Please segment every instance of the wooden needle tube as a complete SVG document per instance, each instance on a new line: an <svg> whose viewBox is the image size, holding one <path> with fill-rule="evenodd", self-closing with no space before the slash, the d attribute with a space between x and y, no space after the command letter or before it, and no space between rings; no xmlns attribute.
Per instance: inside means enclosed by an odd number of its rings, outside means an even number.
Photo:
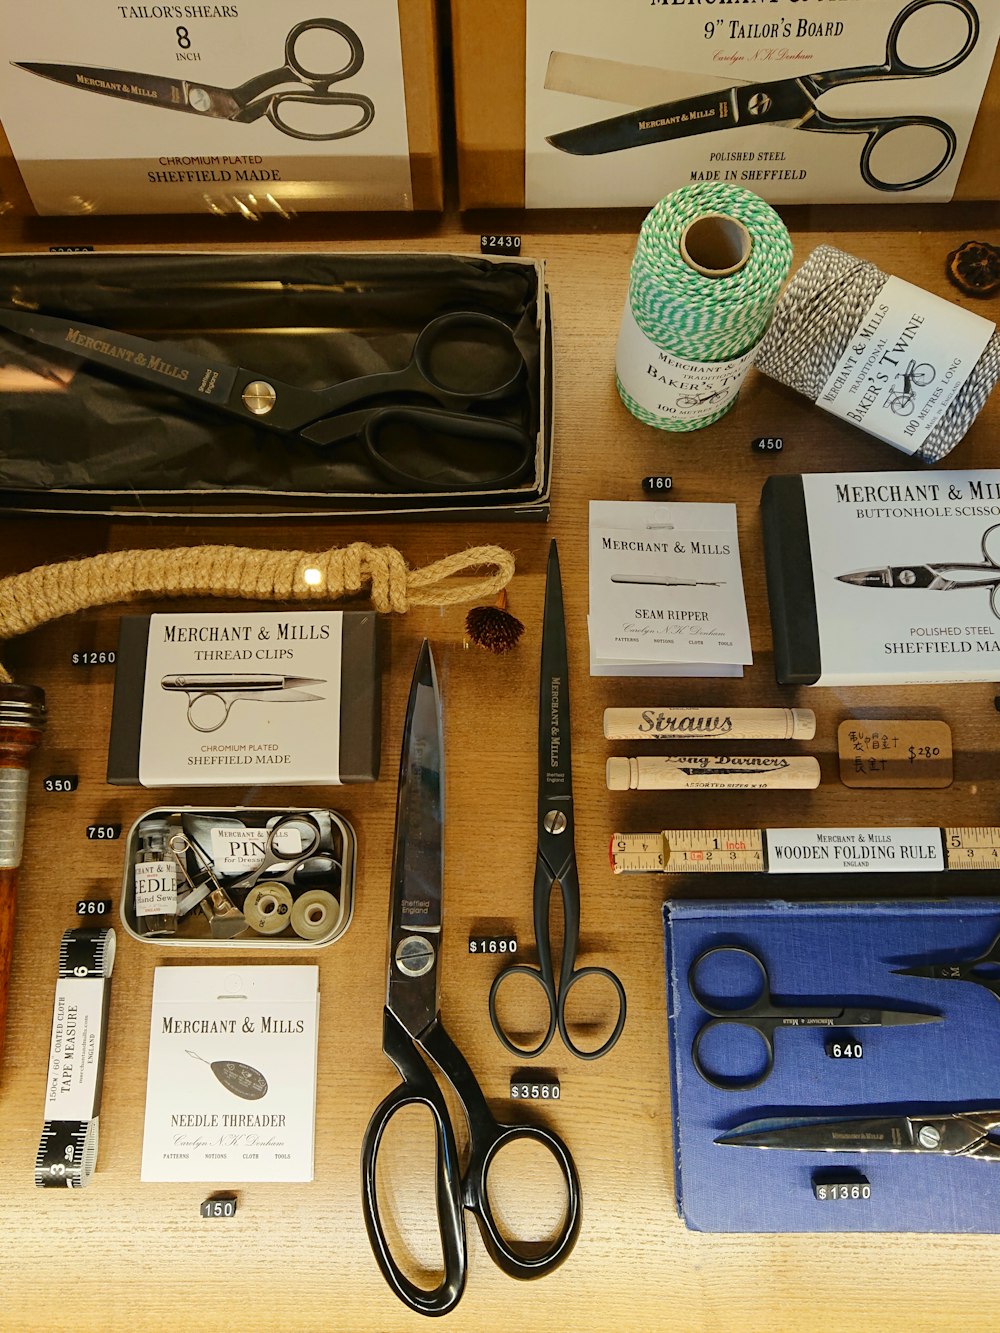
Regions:
<svg viewBox="0 0 1000 1333"><path fill-rule="evenodd" d="M608 759L606 771L607 787L611 790L714 790L814 789L820 784L820 767L816 758L795 756L699 756L676 757L655 756L634 758L614 757Z"/></svg>
<svg viewBox="0 0 1000 1333"><path fill-rule="evenodd" d="M609 739L680 741L723 738L734 740L811 740L815 737L816 721L814 710L803 708L716 708L675 706L640 708L607 708L604 713L604 736Z"/></svg>
<svg viewBox="0 0 1000 1333"><path fill-rule="evenodd" d="M0 684L0 1064L3 1054L13 942L18 868L20 863L26 807L30 756L40 742L45 718L45 696L41 689L31 686Z"/></svg>

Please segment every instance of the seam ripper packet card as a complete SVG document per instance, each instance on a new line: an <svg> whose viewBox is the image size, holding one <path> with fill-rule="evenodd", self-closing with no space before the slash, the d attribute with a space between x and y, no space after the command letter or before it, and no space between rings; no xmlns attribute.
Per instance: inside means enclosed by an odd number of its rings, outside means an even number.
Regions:
<svg viewBox="0 0 1000 1333"><path fill-rule="evenodd" d="M319 995L317 966L158 967L154 977L141 1177L142 1181L272 1181L305 1182L313 1179Z"/></svg>

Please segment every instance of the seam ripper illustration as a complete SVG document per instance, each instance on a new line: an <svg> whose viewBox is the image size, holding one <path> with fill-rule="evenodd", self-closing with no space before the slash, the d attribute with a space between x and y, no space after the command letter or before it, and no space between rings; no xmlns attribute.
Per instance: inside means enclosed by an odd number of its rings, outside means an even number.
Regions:
<svg viewBox="0 0 1000 1333"><path fill-rule="evenodd" d="M982 562L960 562L938 561L919 564L875 567L837 575L837 581L858 587L951 592L965 589L990 588L989 603L994 617L1000 619L1000 604L997 599L1000 588L1000 564L989 549L991 534L1000 531L1000 524L994 524L983 533L981 540Z"/></svg>
<svg viewBox="0 0 1000 1333"><path fill-rule="evenodd" d="M979 15L970 0L913 0L897 14L888 33L884 63L811 73L794 78L720 86L709 76L703 83L717 90L644 108L554 134L546 139L553 147L575 155L602 154L724 130L764 124L813 132L866 135L860 158L860 173L866 184L878 190L896 192L917 189L936 179L950 165L957 148L957 134L951 125L935 117L906 114L884 117L835 117L823 114L817 103L827 92L844 86L883 80L906 80L939 76L959 66L974 50L980 34ZM903 31L918 12L934 7L957 10L967 24L964 42L950 57L932 64L911 64L900 55ZM939 160L927 170L910 180L884 180L872 167L872 157L879 146L882 162L900 156L885 144L896 132L917 127L931 132L943 140Z"/></svg>
<svg viewBox="0 0 1000 1333"><path fill-rule="evenodd" d="M241 123L251 123L265 117L283 134L300 140L325 141L350 137L366 129L374 120L375 108L370 98L358 92L332 92L331 87L354 76L364 64L364 50L358 35L347 24L331 18L316 18L296 24L286 36L284 64L231 89L152 75L93 66L37 62L10 62L17 68L70 87L139 104ZM347 62L339 69L329 72L311 71L295 52L298 44L308 31L333 31L346 42L349 49ZM307 132L290 124L281 112L284 106L353 107L360 113L355 123L326 133ZM271 91L291 82L297 90Z"/></svg>

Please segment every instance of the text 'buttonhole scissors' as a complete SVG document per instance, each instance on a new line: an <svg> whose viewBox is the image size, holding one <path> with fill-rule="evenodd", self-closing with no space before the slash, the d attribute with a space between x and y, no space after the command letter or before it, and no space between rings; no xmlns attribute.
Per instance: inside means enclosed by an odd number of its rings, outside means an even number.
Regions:
<svg viewBox="0 0 1000 1333"><path fill-rule="evenodd" d="M539 965L513 964L497 974L490 989L489 1010L492 1026L506 1049L523 1058L535 1058L547 1048L557 1029L568 1051L582 1059L596 1059L610 1050L620 1038L626 1019L626 994L619 977L605 967L592 966L576 969L580 924L580 890L575 851L571 761L571 732L568 680L568 662L562 589L556 541L550 542L544 608L539 711L539 743L538 838L533 895L533 917ZM512 977L524 977L544 995L548 1011L547 1029L538 1044L528 1050L514 1042L498 1015L498 995L502 988L509 990L507 1006L512 1012L515 987L508 986ZM617 1015L611 1034L596 1049L581 1048L572 1038L565 1011L571 991L587 979L592 979L573 1000L581 1008L584 992L613 991ZM563 906L563 944L558 985L555 978L550 935L550 912L553 889L558 884Z"/></svg>
<svg viewBox="0 0 1000 1333"><path fill-rule="evenodd" d="M547 141L558 149L578 155L600 154L722 130L765 124L816 132L865 134L867 140L861 151L860 170L863 180L873 188L894 193L918 188L937 178L951 162L958 144L954 127L935 117L905 114L883 117L832 117L819 110L818 99L837 87L874 81L925 78L943 74L961 64L976 46L980 31L979 16L971 0L913 0L895 16L888 33L884 63L800 75L796 78L765 82L751 82L635 111L550 136ZM965 36L956 50L943 60L933 59L933 42L925 42L933 63L912 63L901 54L905 28L911 27L904 40L909 44L916 26L910 22L919 12L932 8L957 10L965 20ZM900 130L915 128L930 131L944 141L938 161L928 170L906 179L887 180L872 168L872 156L881 143L880 161L905 161L899 137L891 149L885 142Z"/></svg>
<svg viewBox="0 0 1000 1333"><path fill-rule="evenodd" d="M427 1316L444 1315L458 1303L465 1286L468 1262L464 1212L473 1213L489 1256L508 1275L522 1279L542 1277L563 1262L576 1243L580 1221L579 1184L575 1164L561 1138L544 1128L497 1123L468 1062L442 1026L439 1001L439 975L443 917L444 763L440 702L433 658L425 640L414 671L404 727L398 791L390 905L387 990L383 1018L383 1050L403 1078L374 1111L364 1137L362 1152L363 1209L369 1239L381 1272L396 1295L412 1309ZM433 1117L436 1146L436 1209L444 1272L434 1287L419 1286L404 1271L393 1254L382 1218L378 1185L378 1156L386 1129L399 1111L418 1105ZM565 1187L565 1208L559 1232L550 1241L516 1248L499 1227L491 1207L489 1181L506 1147L517 1141L530 1141L553 1157ZM457 1098L468 1127L468 1161L463 1169L448 1104L433 1073L436 1068Z"/></svg>
<svg viewBox="0 0 1000 1333"><path fill-rule="evenodd" d="M285 39L285 63L231 89L183 80L91 66L33 62L12 62L16 67L67 86L136 103L241 123L251 123L265 116L283 134L300 140L323 141L347 138L366 129L374 120L374 105L370 98L358 92L331 92L332 85L350 79L364 64L364 51L358 35L347 24L331 18L316 18L294 25ZM327 72L312 71L296 52L306 34L320 31L333 32L348 45L348 58L341 67ZM282 107L337 108L350 107L360 113L355 122L319 133L296 127L283 118ZM306 90L270 91L288 82L306 86Z"/></svg>
<svg viewBox="0 0 1000 1333"><path fill-rule="evenodd" d="M836 1028L873 1027L934 1023L942 1021L940 1015L879 1007L849 1007L838 1004L806 1006L794 1001L778 1005L771 996L769 974L761 958L751 950L737 946L721 945L707 948L693 960L688 973L688 988L697 1005L711 1017L698 1031L693 1042L691 1056L695 1069L708 1084L721 1090L742 1091L757 1087L770 1076L774 1065L774 1031L779 1028ZM763 1068L753 1070L745 1076L725 1077L708 1068L702 1058L702 1044L707 1035L730 1027L753 1030L761 1039L766 1053ZM698 976L711 972L713 983L719 979L709 960L715 958L724 964L749 959L759 979L759 989L751 984L752 999L744 1005L709 998L698 986ZM738 976L729 977L729 983L746 984L742 967Z"/></svg>
<svg viewBox="0 0 1000 1333"><path fill-rule="evenodd" d="M948 592L973 588L990 588L989 603L992 614L1000 620L1000 563L990 549L990 535L1000 531L1000 523L985 530L981 540L982 562L946 562L938 561L922 564L876 567L836 576L838 581L854 586L895 589L908 589ZM976 577L985 573L988 577Z"/></svg>
<svg viewBox="0 0 1000 1333"><path fill-rule="evenodd" d="M361 376L323 389L308 389L287 384L265 373L191 355L186 349L72 320L24 310L0 307L0 327L200 404L207 404L245 422L324 446L357 437L374 471L391 484L427 491L490 490L516 484L535 461L535 440L520 424L472 412L474 404L497 402L515 393L528 369L509 325L482 311L452 311L430 318L417 335L409 361L403 368ZM454 481L416 469L414 461L422 452L434 458L442 455L441 438L459 442L459 457L466 464L478 444L499 460L495 468L487 464L479 477ZM379 404L384 397L404 399L400 406ZM345 412L362 404L363 411Z"/></svg>
<svg viewBox="0 0 1000 1333"><path fill-rule="evenodd" d="M212 733L224 725L234 704L240 700L271 703L290 703L322 700L323 696L307 692L301 687L325 684L325 679L300 677L269 673L251 673L223 675L211 672L163 676L160 687L166 691L184 693L188 700L186 713L188 724L200 733Z"/></svg>

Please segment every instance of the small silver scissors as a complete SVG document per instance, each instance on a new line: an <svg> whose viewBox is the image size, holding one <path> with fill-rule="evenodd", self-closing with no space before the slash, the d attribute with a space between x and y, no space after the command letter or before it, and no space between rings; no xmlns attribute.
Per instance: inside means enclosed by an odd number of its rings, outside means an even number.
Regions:
<svg viewBox="0 0 1000 1333"><path fill-rule="evenodd" d="M857 586L895 589L896 588L947 591L979 587L990 588L990 608L994 616L1000 620L1000 605L997 600L1000 589L1000 564L990 552L988 540L993 532L1000 530L1000 524L996 524L984 531L981 541L983 562L940 562L866 569L836 576L838 581ZM955 576L983 574L988 571L990 577L959 577Z"/></svg>
<svg viewBox="0 0 1000 1333"><path fill-rule="evenodd" d="M358 92L332 93L331 85L350 79L364 63L364 51L359 37L347 24L331 18L316 18L296 24L286 36L284 65L257 76L232 89L170 78L85 65L26 62L12 62L16 67L64 85L136 103L246 124L266 117L281 133L300 140L325 141L349 137L366 129L374 120L374 105L370 98ZM331 72L313 72L296 56L296 45L309 30L333 31L346 42L350 52L344 66ZM281 114L284 105L336 107L352 106L360 113L355 123L326 133L307 132L290 124ZM300 85L297 91L271 91L275 86L290 83Z"/></svg>

